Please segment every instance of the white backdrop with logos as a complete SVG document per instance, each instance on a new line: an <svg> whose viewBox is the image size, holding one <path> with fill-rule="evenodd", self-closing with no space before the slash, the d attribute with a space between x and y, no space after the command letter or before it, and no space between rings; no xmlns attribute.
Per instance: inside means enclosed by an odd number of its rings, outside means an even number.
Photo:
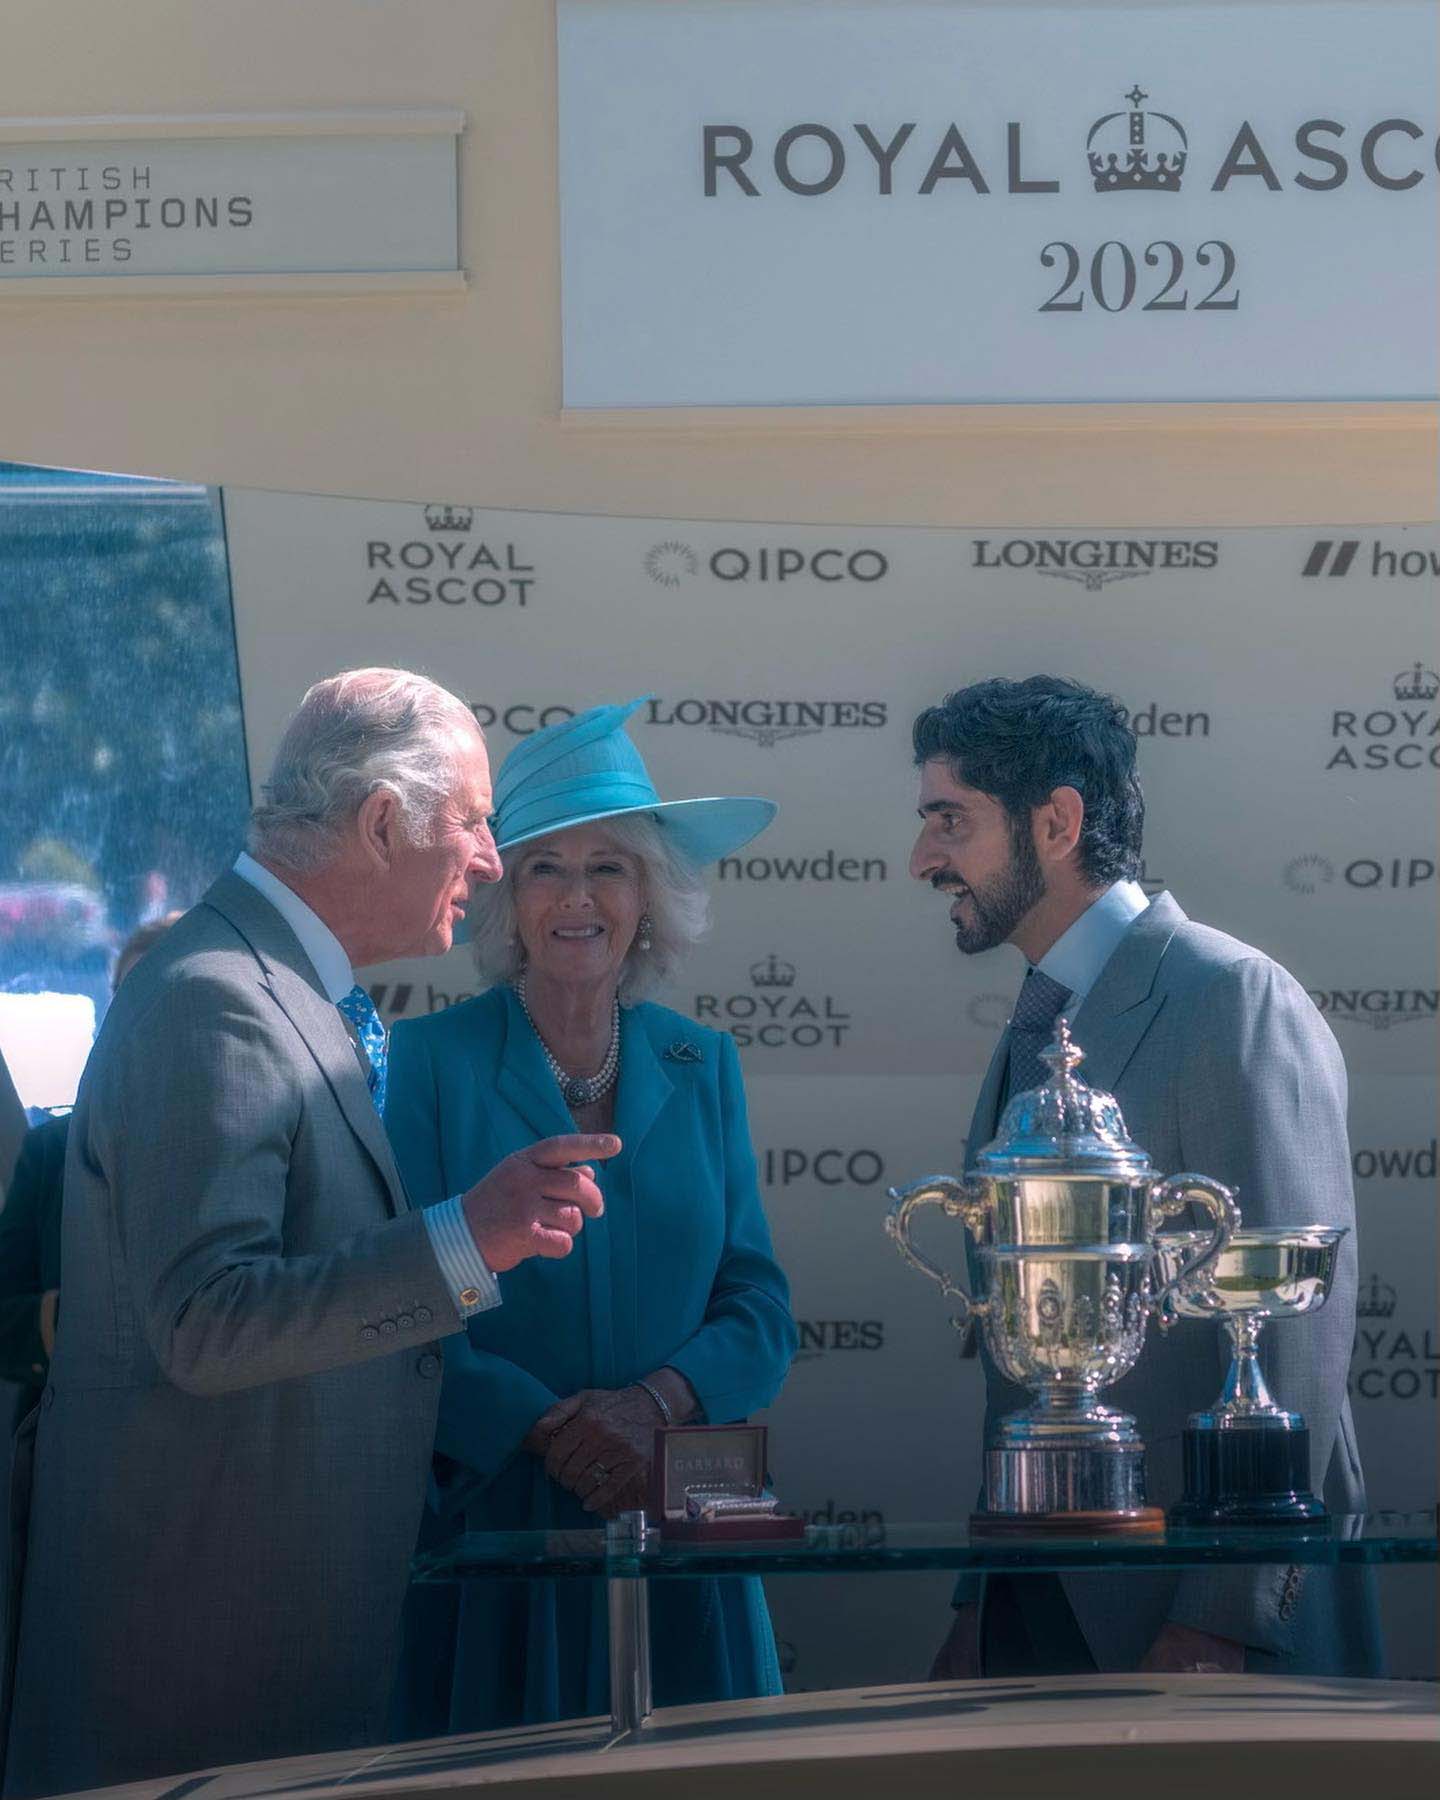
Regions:
<svg viewBox="0 0 1440 1800"><path fill-rule="evenodd" d="M517 513L229 490L225 505L249 756L258 788L284 721L309 682L342 667L395 662L434 674L470 701L498 759L536 727L594 703L650 695L631 727L663 794L759 793L780 801L778 822L715 873L715 928L668 999L740 1042L769 1214L802 1325L802 1353L772 1414L774 1472L786 1502L812 1516L879 1523L963 1514L977 1486L979 1368L961 1359L940 1298L900 1262L881 1232L886 1185L961 1164L971 1103L1020 977L1015 952L960 957L939 896L907 879L916 792L908 737L913 714L951 688L988 674L1065 673L1116 692L1130 711L1147 795L1146 888L1168 887L1191 915L1259 945L1293 970L1333 1025L1350 1065L1362 1290L1351 1388L1375 1507L1434 1503L1440 1347L1436 1324L1436 769L1440 764L1440 528L1196 530L847 528ZM776 1619L796 1687L920 1677L945 1622L945 1578L848 1583L842 1635L832 1584L802 1577L775 1586ZM475 991L466 951L371 971L375 998L389 1019L423 1013ZM1410 1582L1389 1611L1396 1673L1434 1667L1429 1587Z"/></svg>

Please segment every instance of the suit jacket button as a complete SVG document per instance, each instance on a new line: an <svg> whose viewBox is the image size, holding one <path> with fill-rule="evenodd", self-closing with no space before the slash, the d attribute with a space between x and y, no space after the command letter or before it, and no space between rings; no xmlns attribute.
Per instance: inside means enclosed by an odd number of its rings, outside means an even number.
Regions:
<svg viewBox="0 0 1440 1800"><path fill-rule="evenodd" d="M400 1314L397 1319L397 1323L401 1329L414 1329L416 1322L415 1317L410 1314Z"/></svg>
<svg viewBox="0 0 1440 1800"><path fill-rule="evenodd" d="M395 1319L387 1319L381 1321L379 1327L380 1333L388 1336L396 1333L398 1328Z"/></svg>
<svg viewBox="0 0 1440 1800"><path fill-rule="evenodd" d="M358 1334L361 1342L370 1343L378 1340L379 1330L373 1325L365 1325Z"/></svg>
<svg viewBox="0 0 1440 1800"><path fill-rule="evenodd" d="M417 1325L425 1325L431 1323L433 1316L431 1309L424 1306L419 1306L415 1309L414 1318Z"/></svg>
<svg viewBox="0 0 1440 1800"><path fill-rule="evenodd" d="M440 1374L442 1365L441 1358L433 1353L427 1352L418 1359L417 1366L417 1371L423 1378L434 1378Z"/></svg>

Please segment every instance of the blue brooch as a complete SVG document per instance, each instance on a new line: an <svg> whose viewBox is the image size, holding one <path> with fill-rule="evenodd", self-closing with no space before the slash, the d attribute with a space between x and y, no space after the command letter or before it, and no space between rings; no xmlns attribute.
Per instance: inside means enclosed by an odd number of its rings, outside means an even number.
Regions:
<svg viewBox="0 0 1440 1800"><path fill-rule="evenodd" d="M703 1059L702 1053L696 1045L686 1040L677 1040L664 1050L662 1059L682 1063L700 1063Z"/></svg>

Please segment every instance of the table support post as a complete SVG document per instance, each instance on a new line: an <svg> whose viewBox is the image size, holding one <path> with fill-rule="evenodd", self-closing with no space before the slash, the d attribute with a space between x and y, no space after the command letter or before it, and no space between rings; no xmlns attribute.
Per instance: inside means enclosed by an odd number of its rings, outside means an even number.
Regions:
<svg viewBox="0 0 1440 1800"><path fill-rule="evenodd" d="M624 1735L642 1728L652 1710L648 1583L643 1575L619 1577L611 1575L607 1581L611 1722L613 1734ZM643 1554L646 1525L644 1511L626 1511L606 1524L606 1555L631 1557Z"/></svg>

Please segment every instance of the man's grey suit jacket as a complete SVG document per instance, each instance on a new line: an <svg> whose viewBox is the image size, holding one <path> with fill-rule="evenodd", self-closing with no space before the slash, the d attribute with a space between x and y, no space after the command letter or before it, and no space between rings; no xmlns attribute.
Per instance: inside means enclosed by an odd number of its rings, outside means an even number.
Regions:
<svg viewBox="0 0 1440 1800"><path fill-rule="evenodd" d="M1334 1512L1364 1511L1364 1486L1346 1385L1354 1333L1358 1267L1343 1058L1331 1032L1298 983L1265 954L1221 932L1193 923L1166 892L1135 919L1070 1022L1085 1057L1080 1077L1117 1097L1130 1136L1149 1153L1157 1174L1202 1173L1233 1187L1246 1226L1313 1223L1348 1227L1328 1304L1312 1318L1273 1326L1262 1337L1262 1363L1279 1403L1304 1414L1310 1427L1313 1486ZM1159 1573L1066 1575L1062 1586L1100 1669L1133 1669L1166 1620L1244 1643L1249 1670L1378 1674L1380 1654L1373 1588L1364 1571L1307 1569L1283 1564ZM1216 1401L1226 1362L1216 1326L1184 1320L1164 1335L1152 1324L1137 1368L1106 1392L1106 1401L1136 1416L1146 1446L1149 1501L1166 1508L1181 1496L1181 1433L1188 1415ZM997 1047L979 1095L968 1141L967 1161L994 1136L1009 1046L1007 1032ZM983 1349L987 1425L1028 1398L1000 1375Z"/></svg>
<svg viewBox="0 0 1440 1800"><path fill-rule="evenodd" d="M410 1210L352 1040L288 925L248 883L227 873L143 960L121 987L91 1055L73 1117L64 1192L62 1329L39 1409L28 1517L12 1515L10 1718L6 1795L65 1792L225 1763L367 1743L383 1733L400 1612L431 1456L442 1364L435 1338L461 1328L419 1212Z"/></svg>

